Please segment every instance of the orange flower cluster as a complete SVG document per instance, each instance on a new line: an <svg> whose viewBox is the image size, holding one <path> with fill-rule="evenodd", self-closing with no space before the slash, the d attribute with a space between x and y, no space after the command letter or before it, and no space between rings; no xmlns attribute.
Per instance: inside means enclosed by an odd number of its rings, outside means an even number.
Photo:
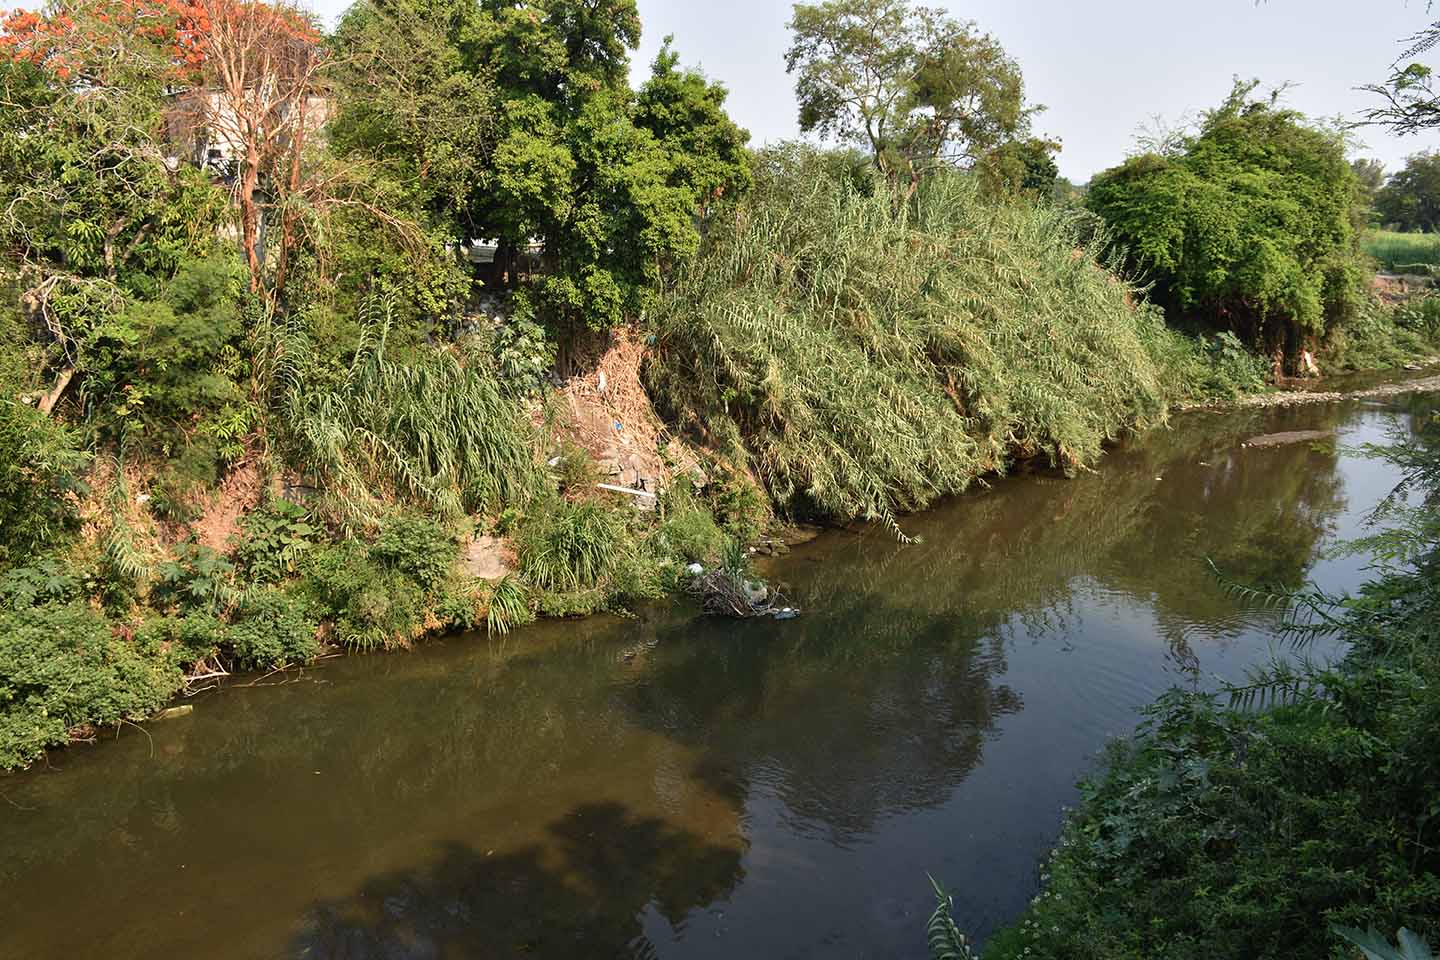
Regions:
<svg viewBox="0 0 1440 960"><path fill-rule="evenodd" d="M16 62L28 62L49 71L62 80L85 71L126 39L139 38L156 43L166 51L175 80L196 81L211 53L212 25L217 22L263 27L314 44L321 38L310 23L290 10L274 7L257 0L74 0L56 5L45 15L26 10L0 11L0 56Z"/></svg>

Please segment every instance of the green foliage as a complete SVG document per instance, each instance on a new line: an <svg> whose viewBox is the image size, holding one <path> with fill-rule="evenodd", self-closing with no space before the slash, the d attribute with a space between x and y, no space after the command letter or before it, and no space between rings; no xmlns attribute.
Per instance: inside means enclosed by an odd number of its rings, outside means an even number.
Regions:
<svg viewBox="0 0 1440 960"><path fill-rule="evenodd" d="M316 636L317 624L310 615L305 601L292 596L277 587L264 587L247 593L226 636L238 667L273 667L309 661L320 651Z"/></svg>
<svg viewBox="0 0 1440 960"><path fill-rule="evenodd" d="M1419 297L1413 298L1398 306L1394 312L1394 323L1399 328L1416 333L1432 341L1440 340L1440 296L1432 293Z"/></svg>
<svg viewBox="0 0 1440 960"><path fill-rule="evenodd" d="M730 538L716 521L715 517L700 502L691 483L683 478L671 485L662 498L660 508L663 519L654 535L656 548L685 562L699 562L708 566L721 556Z"/></svg>
<svg viewBox="0 0 1440 960"><path fill-rule="evenodd" d="M362 650L404 647L424 632L424 603L400 574L386 570L372 558L364 545L353 539L311 551L304 564L299 594L312 603L317 615L330 624L328 639L341 646Z"/></svg>
<svg viewBox="0 0 1440 960"><path fill-rule="evenodd" d="M160 609L199 610L216 613L226 610L239 598L240 592L235 583L235 566L216 550L199 544L187 543L175 547L173 557L159 564L155 570L156 579L150 591L150 601Z"/></svg>
<svg viewBox="0 0 1440 960"><path fill-rule="evenodd" d="M550 507L528 518L517 534L517 550L521 574L527 581L545 591L573 592L595 588L611 570L624 547L625 529L621 515L608 505L594 501L577 503L558 499Z"/></svg>
<svg viewBox="0 0 1440 960"><path fill-rule="evenodd" d="M494 585L487 603L485 618L487 630L490 634L505 634L515 627L531 622L534 618L528 591L523 583L515 576L506 576Z"/></svg>
<svg viewBox="0 0 1440 960"><path fill-rule="evenodd" d="M1416 302L1413 306L1389 307L1374 300L1367 303L1347 325L1335 333L1328 345L1328 369L1332 371L1353 370L1379 370L1396 368L1425 355L1435 347L1434 337L1440 330L1435 321L1440 315L1437 306L1426 306L1428 297Z"/></svg>
<svg viewBox="0 0 1440 960"><path fill-rule="evenodd" d="M240 452L238 441L248 431L250 419L238 381L243 374L234 344L240 333L239 299L244 275L233 255L216 255L204 260L185 260L159 299L132 302L76 334L87 411L108 434L143 441L161 453L178 455L199 420L198 440L234 456Z"/></svg>
<svg viewBox="0 0 1440 960"><path fill-rule="evenodd" d="M160 707L180 686L180 672L168 660L144 654L83 603L68 602L0 612L0 769L27 765L47 747L67 743L73 731L91 725L138 719Z"/></svg>
<svg viewBox="0 0 1440 960"><path fill-rule="evenodd" d="M371 549L371 555L386 567L403 575L416 584L427 594L434 595L451 574L458 558L458 545L452 536L432 521L420 518L398 518L387 523Z"/></svg>
<svg viewBox="0 0 1440 960"><path fill-rule="evenodd" d="M1213 336L1203 334L1193 337L1174 331L1168 331L1154 343L1163 367L1171 372L1170 386L1172 398L1201 402L1232 400L1244 394L1256 392L1265 388L1269 369L1265 359L1249 349L1231 331L1222 331Z"/></svg>
<svg viewBox="0 0 1440 960"><path fill-rule="evenodd" d="M1406 928L1401 928L1398 934L1398 949L1373 929L1365 931L1347 927L1337 927L1334 931L1336 935L1361 951L1365 960L1434 960L1434 955L1425 941Z"/></svg>
<svg viewBox="0 0 1440 960"><path fill-rule="evenodd" d="M1278 345L1294 356L1306 338L1317 338L1352 316L1360 304L1365 276L1352 217L1357 180L1345 158L1343 137L1267 100L1251 100L1254 83L1238 85L1221 106L1207 113L1198 132L1181 138L1167 155L1144 154L1094 178L1086 195L1086 206L1103 218L1136 268L1155 281L1155 295L1173 321L1193 315L1204 324L1230 330L1268 350Z"/></svg>
<svg viewBox="0 0 1440 960"><path fill-rule="evenodd" d="M1396 231L1433 233L1440 229L1440 153L1427 151L1410 156L1401 170L1391 175L1375 195L1374 206L1379 223Z"/></svg>
<svg viewBox="0 0 1440 960"><path fill-rule="evenodd" d="M529 397L541 393L547 384L547 377L554 364L557 344L547 336L544 326L535 320L527 298L517 297L514 311L510 317L497 323L491 339L491 344L496 367L506 387L521 397Z"/></svg>
<svg viewBox="0 0 1440 960"><path fill-rule="evenodd" d="M308 357L304 341L291 344L293 372L286 373L285 426L293 457L319 479L329 498L330 509L347 523L376 523L386 496L404 498L449 517L525 500L537 477L531 430L516 399L500 389L483 364L464 364L453 352L423 348L404 361L391 358L386 350L390 326L388 308L384 319L372 328L350 366L336 382L326 383L325 368Z"/></svg>
<svg viewBox="0 0 1440 960"><path fill-rule="evenodd" d="M9 397L0 395L0 566L25 561L31 554L55 544L78 526L76 494L86 491L79 475L89 460L70 428Z"/></svg>
<svg viewBox="0 0 1440 960"><path fill-rule="evenodd" d="M278 497L246 515L241 522L243 536L234 547L233 558L241 573L252 581L260 583L277 583L292 575L306 552L314 547L319 530L311 524L308 509Z"/></svg>
<svg viewBox="0 0 1440 960"><path fill-rule="evenodd" d="M800 129L870 149L876 168L894 181L910 183L939 164L983 160L1008 141L1025 138L1034 109L1024 106L1024 87L1020 69L993 38L978 31L974 23L953 20L943 9L918 6L909 0L827 0L818 4L796 3L789 26L795 35L786 56L787 72L795 75ZM1026 174L1012 170L1018 183ZM1013 149L1007 159L1020 160Z"/></svg>
<svg viewBox="0 0 1440 960"><path fill-rule="evenodd" d="M1365 253L1372 257L1384 270L1394 273L1430 275L1440 266L1440 236L1432 234L1406 233L1384 230L1368 230L1363 234L1362 245Z"/></svg>
<svg viewBox="0 0 1440 960"><path fill-rule="evenodd" d="M469 626L474 605L468 601L457 607L452 587L458 548L454 539L433 521L401 517L387 520L373 546L351 539L308 551L301 565L302 577L297 594L311 604L306 614L330 623L333 639L342 645L364 650L405 646L429 632L453 625Z"/></svg>
<svg viewBox="0 0 1440 960"><path fill-rule="evenodd" d="M1132 304L1132 289L1096 263L1074 214L1046 207L982 202L974 177L938 174L922 183L907 203L880 187L868 193L827 175L825 158L794 148L761 156L755 193L714 224L701 259L675 279L657 313L657 350L645 374L653 398L667 415L709 447L748 465L775 503L785 507L810 506L832 516L892 518L897 510L917 509L1004 465L1011 454L1044 454L1068 465L1093 460L1108 437L1163 417L1167 388L1153 348L1165 332L1154 310Z"/></svg>
<svg viewBox="0 0 1440 960"><path fill-rule="evenodd" d="M136 647L151 657L182 666L196 664L214 657L230 644L229 626L213 613L201 610L191 610L183 615L150 617L135 628L134 634Z"/></svg>
<svg viewBox="0 0 1440 960"><path fill-rule="evenodd" d="M336 32L336 47L347 67L337 127L337 148L350 157L375 159L397 183L412 182L414 209L427 211L437 230L498 240L497 280L526 288L543 317L600 328L614 327L644 310L665 265L691 255L699 241L695 217L714 194L744 187L744 134L723 114L724 89L692 71L680 71L668 45L661 50L650 79L638 94L628 86L629 51L638 43L640 26L634 0L545 0L534 5L362 3L349 10ZM523 265L520 260L533 239L544 247L538 264Z"/></svg>
<svg viewBox="0 0 1440 960"><path fill-rule="evenodd" d="M960 930L953 918L953 898L946 894L932 876L931 883L938 902L927 924L927 940L932 960L972 960L975 956L965 936Z"/></svg>
<svg viewBox="0 0 1440 960"><path fill-rule="evenodd" d="M66 84L50 72L5 57L0 66L0 210L0 247L35 268L37 289L47 280L60 285L49 298L52 322L62 342L75 326L102 319L101 307L106 289L146 298L188 258L208 248L229 210L225 192L203 171L184 164L173 170L165 163L166 52L131 47L111 50L85 83Z"/></svg>
<svg viewBox="0 0 1440 960"><path fill-rule="evenodd" d="M45 558L32 566L12 568L0 576L0 604L15 611L44 604L69 602L83 598L84 583L69 564L57 559Z"/></svg>

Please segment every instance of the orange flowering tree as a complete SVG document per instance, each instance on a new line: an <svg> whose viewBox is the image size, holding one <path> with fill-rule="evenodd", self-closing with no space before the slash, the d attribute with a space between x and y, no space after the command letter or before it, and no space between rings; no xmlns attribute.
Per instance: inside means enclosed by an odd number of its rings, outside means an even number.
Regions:
<svg viewBox="0 0 1440 960"><path fill-rule="evenodd" d="M315 94L323 58L320 37L312 21L294 6L240 0L60 0L39 13L17 10L0 17L0 57L41 71L56 83L88 98L102 93L125 97L164 92L163 128L151 131L158 149L163 144L168 154L191 153L208 146L224 156L234 167L234 190L242 253L250 273L251 290L260 290L267 270L262 242L263 196L298 191L305 142L318 125L323 107ZM294 232L282 229L277 271L281 284Z"/></svg>

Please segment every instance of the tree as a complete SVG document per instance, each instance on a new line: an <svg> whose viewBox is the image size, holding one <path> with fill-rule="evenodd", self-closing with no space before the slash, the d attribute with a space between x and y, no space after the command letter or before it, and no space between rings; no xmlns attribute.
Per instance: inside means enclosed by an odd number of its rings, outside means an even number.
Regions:
<svg viewBox="0 0 1440 960"><path fill-rule="evenodd" d="M987 194L993 196L1012 196L1025 195L1049 198L1055 193L1059 170L1054 157L1060 146L1057 142L1035 137L1025 139L1009 140L988 153L979 165L980 180Z"/></svg>
<svg viewBox="0 0 1440 960"><path fill-rule="evenodd" d="M199 0L186 11L179 27L182 37L188 33L193 50L183 75L191 84L181 97L184 113L190 123L236 153L235 194L239 210L242 252L249 271L251 292L261 291L264 268L260 192L264 186L293 195L300 191L303 154L309 134L321 123L315 78L323 60L316 28L297 8L248 0ZM283 289L296 238L294 210L282 217L274 286Z"/></svg>
<svg viewBox="0 0 1440 960"><path fill-rule="evenodd" d="M607 330L644 311L668 265L693 254L699 243L696 220L716 196L742 189L749 182L743 146L748 136L724 114L725 89L693 71L683 71L667 42L638 94L628 84L629 52L639 41L639 23L633 0L369 0L351 9L337 32L337 54L345 57L365 48L367 34L390 23L423 37L426 65L375 74L381 89L373 94L356 84L342 99L336 140L346 151L417 171L436 161L447 174L445 191L418 198L461 237L495 238L498 281L516 291L520 311L539 311L559 322ZM388 117L382 104L408 98L431 104L448 91L462 93L485 112L485 122L459 128L463 140L430 137L431 121L403 111ZM522 256L533 240L541 244L539 263Z"/></svg>
<svg viewBox="0 0 1440 960"><path fill-rule="evenodd" d="M1384 83L1368 85L1362 88L1381 98L1382 104L1365 112L1367 122L1388 127L1398 135L1408 135L1440 126L1440 97L1434 90L1432 68L1416 59L1432 52L1440 43L1440 22L1435 22L1408 38L1406 48L1393 64L1391 74Z"/></svg>
<svg viewBox="0 0 1440 960"><path fill-rule="evenodd" d="M1025 106L1022 71L993 38L979 31L974 23L954 20L939 9L912 5L911 0L829 0L816 4L796 3L789 26L795 35L786 56L787 71L795 76L801 131L868 147L877 168L893 181L916 182L926 169L942 164L975 164L1009 140L1024 139L1036 108Z"/></svg>
<svg viewBox="0 0 1440 960"><path fill-rule="evenodd" d="M1382 223L1401 230L1433 232L1440 230L1440 153L1427 151L1410 156L1401 170L1390 176L1385 184L1375 195L1375 207Z"/></svg>
<svg viewBox="0 0 1440 960"><path fill-rule="evenodd" d="M1340 132L1314 125L1294 111L1280 108L1275 98L1251 99L1256 83L1240 83L1219 107L1206 113L1198 131L1179 138L1171 154L1143 154L1094 178L1086 196L1086 207L1103 218L1136 269L1155 282L1155 295L1174 319L1185 316L1230 330L1294 358L1304 344L1350 316L1359 302L1365 278L1352 216L1356 185Z"/></svg>

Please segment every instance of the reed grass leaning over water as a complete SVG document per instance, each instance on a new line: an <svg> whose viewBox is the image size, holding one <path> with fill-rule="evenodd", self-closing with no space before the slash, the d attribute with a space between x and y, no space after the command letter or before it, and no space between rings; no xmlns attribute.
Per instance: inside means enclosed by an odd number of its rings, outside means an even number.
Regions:
<svg viewBox="0 0 1440 960"><path fill-rule="evenodd" d="M526 500L538 476L532 434L521 407L485 370L466 366L451 352L427 347L400 363L387 356L388 306L382 306L380 316L367 318L369 334L340 382L315 384L304 370L304 356L294 363L299 372L290 377L284 397L287 437L297 448L295 462L305 463L326 491L333 511L345 522L374 520L386 497L409 498L448 517Z"/></svg>
<svg viewBox="0 0 1440 960"><path fill-rule="evenodd" d="M1171 337L1158 313L1097 260L1099 245L1075 213L1026 203L997 204L980 199L974 178L958 173L931 176L908 198L894 196L878 183L830 171L823 156L794 146L761 155L755 192L712 225L700 257L669 286L657 314L657 352L646 373L652 395L664 412L703 441L749 466L779 505L810 505L832 515L887 520L964 488L978 475L1004 467L1010 456L1042 454L1065 466L1091 463L1109 437L1164 418L1167 392L1159 356Z"/></svg>

